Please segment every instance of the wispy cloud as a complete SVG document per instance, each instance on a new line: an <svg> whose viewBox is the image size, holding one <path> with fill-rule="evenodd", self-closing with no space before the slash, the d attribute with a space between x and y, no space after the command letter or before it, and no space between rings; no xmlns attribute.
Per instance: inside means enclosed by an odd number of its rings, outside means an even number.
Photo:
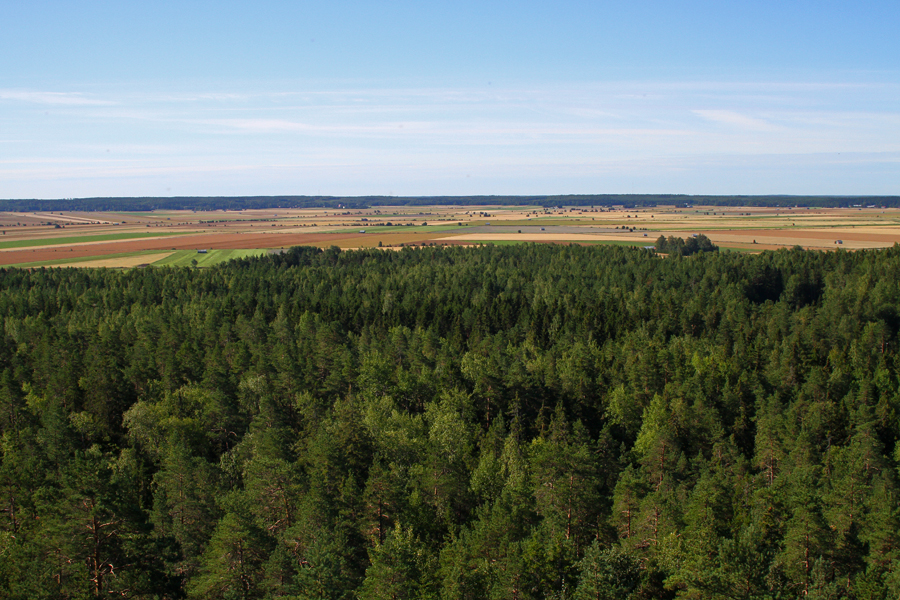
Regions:
<svg viewBox="0 0 900 600"><path fill-rule="evenodd" d="M10 100L45 105L68 106L105 106L114 105L116 102L89 97L79 93L11 90L0 90L0 100Z"/></svg>
<svg viewBox="0 0 900 600"><path fill-rule="evenodd" d="M243 132L254 133L361 133L383 132L392 128L386 125L375 126L315 125L296 121L280 119L268 119L249 118L245 119L228 119L198 120L197 123L218 126Z"/></svg>
<svg viewBox="0 0 900 600"><path fill-rule="evenodd" d="M297 121L278 119L215 119L191 121L196 124L209 125L236 132L257 134L292 133L318 135L383 136L405 138L413 135L442 137L446 140L477 137L482 144L491 144L496 136L531 136L581 138L612 137L684 136L693 134L685 129L634 128L612 127L588 127L576 125L556 125L544 123L503 122L429 121L384 122L375 124L314 124Z"/></svg>
<svg viewBox="0 0 900 600"><path fill-rule="evenodd" d="M765 132L778 131L778 127L764 120L729 110L694 110L693 113L707 120L745 130Z"/></svg>
<svg viewBox="0 0 900 600"><path fill-rule="evenodd" d="M645 81L515 87L431 88L286 84L216 91L174 92L146 86L125 91L82 89L77 93L0 89L0 122L8 139L28 140L20 144L4 143L0 177L8 194L34 195L28 189L50 189L48 181L77 181L126 194L146 193L163 180L189 182L197 193L275 191L275 181L288 190L333 189L352 178L357 192L372 193L374 181L387 185L381 192L400 191L403 182L418 177L422 187L408 186L407 190L503 192L503 182L515 182L521 192L540 180L545 191L608 188L609 181L624 181L628 191L642 181L660 181L660 190L677 190L675 175L705 181L706 173L722 173L723 180L746 173L786 172L781 165L794 165L809 171L845 164L859 172L893 169L900 154L900 110L895 110L896 85L685 82L675 83ZM71 107L63 110L12 110L14 104ZM755 184L739 190L778 191ZM488 187L452 187L476 181ZM888 184L859 188L879 192ZM60 184L61 195L73 195Z"/></svg>

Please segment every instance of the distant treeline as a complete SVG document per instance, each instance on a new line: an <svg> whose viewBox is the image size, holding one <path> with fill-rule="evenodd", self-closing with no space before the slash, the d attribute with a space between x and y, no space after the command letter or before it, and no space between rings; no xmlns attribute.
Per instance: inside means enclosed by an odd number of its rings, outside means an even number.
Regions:
<svg viewBox="0 0 900 600"><path fill-rule="evenodd" d="M447 205L469 206L488 205L524 205L548 207L622 206L629 208L663 205L681 205L780 207L796 206L829 208L861 206L900 207L900 196L802 196L782 195L760 196L700 196L669 194L597 194L591 195L483 196L411 196L407 197L375 196L342 197L332 196L264 196L242 197L147 197L141 198L121 197L44 200L34 199L0 200L0 210L19 212L44 211L141 211L164 210L243 210L248 209L295 208L359 209L380 206L424 206Z"/></svg>

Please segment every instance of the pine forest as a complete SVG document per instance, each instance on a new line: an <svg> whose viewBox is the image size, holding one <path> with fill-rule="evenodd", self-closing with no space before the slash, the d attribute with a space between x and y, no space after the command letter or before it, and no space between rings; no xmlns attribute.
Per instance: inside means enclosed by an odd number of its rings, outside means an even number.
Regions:
<svg viewBox="0 0 900 600"><path fill-rule="evenodd" d="M345 251L307 247L200 268L74 269L0 269L0 462L0 599L41 599L564 599L739 598L894 599L900 596L900 376L900 246L883 250L670 253L667 258L644 248L535 244Z"/></svg>

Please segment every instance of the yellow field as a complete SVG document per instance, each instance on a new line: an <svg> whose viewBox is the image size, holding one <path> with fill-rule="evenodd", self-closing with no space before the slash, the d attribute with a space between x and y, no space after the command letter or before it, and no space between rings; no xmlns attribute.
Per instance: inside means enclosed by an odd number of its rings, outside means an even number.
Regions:
<svg viewBox="0 0 900 600"><path fill-rule="evenodd" d="M102 259L84 261L80 261L76 263L69 263L49 264L43 266L50 267L68 267L72 266L88 268L93 267L120 268L126 268L138 266L144 264L150 264L170 256L172 252L145 254L135 256L117 257Z"/></svg>

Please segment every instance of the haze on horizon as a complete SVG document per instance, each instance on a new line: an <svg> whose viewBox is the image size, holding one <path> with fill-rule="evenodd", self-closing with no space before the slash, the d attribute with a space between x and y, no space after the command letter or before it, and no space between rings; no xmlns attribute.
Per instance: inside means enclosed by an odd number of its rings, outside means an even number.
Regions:
<svg viewBox="0 0 900 600"><path fill-rule="evenodd" d="M413 3L166 2L143 4L89 1L69 4L45 1L4 6L5 33L0 42L0 198L47 198L95 196L272 195L433 195L627 193L749 194L900 194L900 44L895 31L900 15L898 2L825 3L501 2Z"/></svg>

